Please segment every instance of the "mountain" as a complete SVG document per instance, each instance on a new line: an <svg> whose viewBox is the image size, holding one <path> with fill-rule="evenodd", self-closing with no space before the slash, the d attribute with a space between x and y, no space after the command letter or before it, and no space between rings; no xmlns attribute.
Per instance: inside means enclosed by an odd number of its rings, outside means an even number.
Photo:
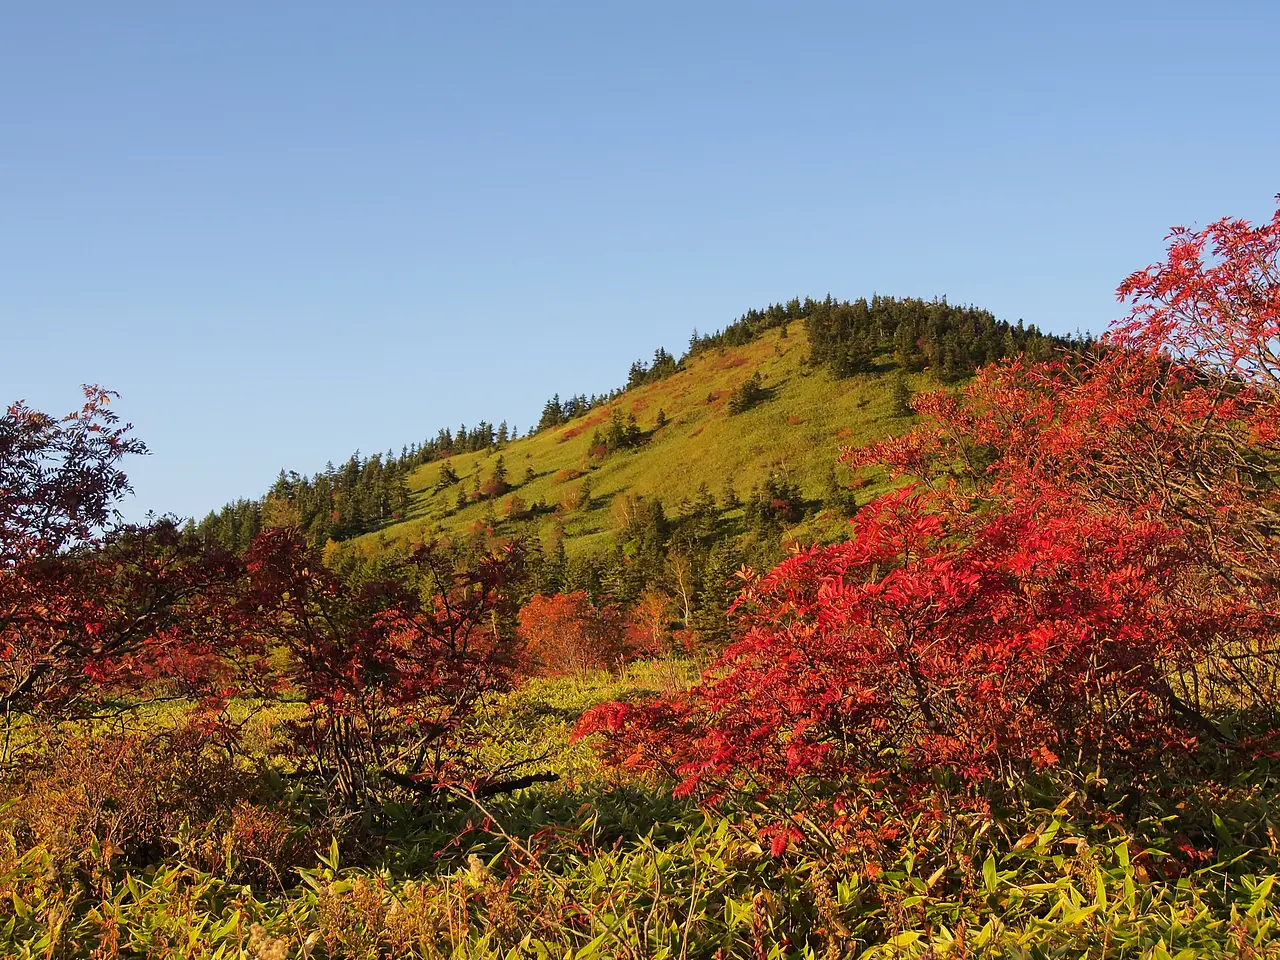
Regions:
<svg viewBox="0 0 1280 960"><path fill-rule="evenodd" d="M264 526L297 524L330 560L369 558L431 537L482 542L522 537L539 548L588 565L610 553L616 569L656 538L666 551L673 536L696 540L704 553L729 544L736 560L762 564L776 558L785 541L820 541L840 537L853 510L884 489L882 480L861 487L837 462L840 451L908 428L913 415L906 404L913 392L956 386L982 363L1021 352L1042 356L1066 341L996 319L987 311L935 301L878 297L852 301L797 300L749 312L713 335L694 335L680 360L659 349L652 363L633 363L627 385L605 397L548 400L538 427L525 437L511 438L505 424L446 430L395 455L351 459L310 478L284 472L262 500L242 501L210 515L196 528L205 536L242 548ZM565 575L570 583L599 587L601 574Z"/></svg>

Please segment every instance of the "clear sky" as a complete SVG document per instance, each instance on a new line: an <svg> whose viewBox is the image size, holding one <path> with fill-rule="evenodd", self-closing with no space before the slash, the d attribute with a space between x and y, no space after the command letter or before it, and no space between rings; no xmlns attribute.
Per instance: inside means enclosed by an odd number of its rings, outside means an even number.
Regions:
<svg viewBox="0 0 1280 960"><path fill-rule="evenodd" d="M599 392L622 383L629 363L663 345L679 353L693 328L716 329L751 307L795 296L942 295L1061 332L1102 328L1117 311L1112 291L1126 273L1159 257L1166 227L1230 215L1265 217L1280 186L1280 3L1245 3L535 3L50 3L6 3L0 16L0 395L61 413L77 404L80 382L109 385L154 455L133 465L136 516L148 508L197 516L233 497L262 494L282 466L309 473L358 449L374 453L480 418L529 426L551 392Z"/></svg>

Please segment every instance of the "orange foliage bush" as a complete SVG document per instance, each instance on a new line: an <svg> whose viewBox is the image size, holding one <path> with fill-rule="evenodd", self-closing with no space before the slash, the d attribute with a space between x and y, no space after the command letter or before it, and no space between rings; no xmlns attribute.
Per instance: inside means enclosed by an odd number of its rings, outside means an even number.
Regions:
<svg viewBox="0 0 1280 960"><path fill-rule="evenodd" d="M615 669L633 654L636 646L629 635L629 622L619 609L611 605L594 606L584 591L569 594L535 595L520 611L519 635L525 644L530 669L544 673L578 675L597 669Z"/></svg>

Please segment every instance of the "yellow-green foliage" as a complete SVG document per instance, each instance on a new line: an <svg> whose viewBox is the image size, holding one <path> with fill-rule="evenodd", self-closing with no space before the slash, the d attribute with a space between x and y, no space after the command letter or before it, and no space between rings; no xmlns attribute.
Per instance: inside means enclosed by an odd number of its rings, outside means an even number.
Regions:
<svg viewBox="0 0 1280 960"><path fill-rule="evenodd" d="M769 856L750 827L749 809L708 815L660 790L599 769L586 747L568 742L574 718L594 703L676 687L690 679L688 664L634 665L621 677L534 681L493 703L475 725L496 763L532 757L564 775L562 781L483 802L448 824L416 824L411 816L384 826L386 850L345 852L322 838L311 865L280 878L251 866L268 851L240 843L229 831L223 861L210 865L200 843L179 829L172 856L144 869L105 866L82 877L69 873L48 844L23 849L12 834L0 838L0 956L7 958L201 958L205 960L377 960L381 958L712 958L1130 957L1145 960L1279 956L1275 841L1255 840L1275 815L1264 769L1241 772L1258 783L1213 793L1218 856L1176 882L1152 878L1164 851L1148 850L1117 820L1079 818L1089 805L1078 791L1039 801L999 815L960 814L918 826L891 855L794 847L780 857ZM247 819L240 836L260 836L263 827ZM92 860L111 860L92 838Z"/></svg>
<svg viewBox="0 0 1280 960"><path fill-rule="evenodd" d="M579 491L584 476L590 476L592 507L570 510L524 522L506 522L501 498L456 509L458 483L436 492L443 462L426 464L409 475L414 500L409 520L356 540L356 549L375 553L381 545L403 544L430 534L462 535L476 525L492 522L499 531L547 536L553 527L563 528L571 555L601 546L611 531L609 506L619 493L657 495L670 508L693 496L703 482L718 496L730 483L741 497L772 473L783 474L798 483L806 497L819 498L842 447L861 444L907 428L910 420L894 415L889 375L864 373L844 380L833 378L825 368L807 364L808 340L797 324L785 339L774 329L747 345L699 354L674 376L632 390L566 425L538 433L489 452L456 455L448 460L467 490L491 477L500 454L515 492L525 504L564 505ZM634 416L649 440L635 451L620 451L593 463L589 447L594 430L605 427L614 409ZM731 415L727 407L731 394L757 371L770 398L742 414ZM839 518L819 516L791 532L799 539L822 539L837 535L845 526ZM908 377L913 390L939 387L927 372ZM660 409L670 422L655 430ZM523 483L526 468L533 468L534 480Z"/></svg>
<svg viewBox="0 0 1280 960"><path fill-rule="evenodd" d="M308 956L368 960L384 957L429 958L803 957L926 958L1126 957L1165 960L1205 957L1276 957L1276 892L1271 878L1242 875L1223 888L1145 882L1125 840L1093 844L1059 820L1053 841L1019 852L990 843L984 857L958 852L950 870L905 857L874 879L852 865L799 857L777 862L724 819L707 818L690 824L678 841L659 844L645 838L539 870L532 849L520 869L473 853L462 866L422 878L342 867L335 852L288 894L266 898L191 868L176 866L124 881L86 915L64 891L28 893L41 867L34 861L20 864L0 878L14 897L12 918L0 931L6 957L171 957L283 960ZM591 836L595 816L588 810L570 825L579 836Z"/></svg>

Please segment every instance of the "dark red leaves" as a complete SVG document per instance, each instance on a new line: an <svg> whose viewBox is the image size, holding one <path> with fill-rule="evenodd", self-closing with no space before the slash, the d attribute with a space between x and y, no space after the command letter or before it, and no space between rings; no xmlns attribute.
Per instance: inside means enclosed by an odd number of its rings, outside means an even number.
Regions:
<svg viewBox="0 0 1280 960"><path fill-rule="evenodd" d="M213 628L210 613L239 577L238 561L224 552L207 550L182 535L170 521L160 521L144 526L116 526L115 506L129 485L118 464L126 455L146 452L106 407L113 393L87 387L84 408L59 420L17 403L0 420L0 704L7 713L41 711L59 717L72 710L91 710L101 698L149 686L170 695L202 694L236 685L226 678L243 672L247 650Z"/></svg>
<svg viewBox="0 0 1280 960"><path fill-rule="evenodd" d="M82 408L58 420L18 402L10 406L0 419L0 568L24 558L50 555L68 546L92 540L115 517L114 506L130 487L118 464L126 455L146 453L144 444L129 436L130 426L118 426L118 417L107 408L115 394L96 386L83 388L86 400Z"/></svg>
<svg viewBox="0 0 1280 960"><path fill-rule="evenodd" d="M248 577L232 619L232 632L252 633L278 652L278 680L304 697L307 709L292 727L294 745L316 774L328 780L346 801L355 805L385 789L415 785L424 791L471 776L459 728L484 696L507 689L515 663L514 610L507 589L521 562L520 550L509 547L468 567L435 544L419 545L405 561L384 564L378 577L357 584L337 576L312 556L298 530L282 529L261 533L246 558Z"/></svg>
<svg viewBox="0 0 1280 960"><path fill-rule="evenodd" d="M293 701L292 743L305 771L321 778L347 803L358 804L386 789L428 791L444 782L474 781L461 729L480 698L507 688L515 661L514 610L507 591L520 566L519 551L511 548L465 566L435 545L418 546L410 556L351 581L328 570L293 528L272 529L258 537L245 559L209 547L165 520L138 527L112 525L115 504L128 488L119 460L142 449L104 408L111 394L92 388L83 410L59 421L17 404L0 420L0 706L6 714L42 712L60 718L93 711L110 699L121 709L162 696L185 701L203 730L225 730L227 700L240 696L248 706L273 697Z"/></svg>

